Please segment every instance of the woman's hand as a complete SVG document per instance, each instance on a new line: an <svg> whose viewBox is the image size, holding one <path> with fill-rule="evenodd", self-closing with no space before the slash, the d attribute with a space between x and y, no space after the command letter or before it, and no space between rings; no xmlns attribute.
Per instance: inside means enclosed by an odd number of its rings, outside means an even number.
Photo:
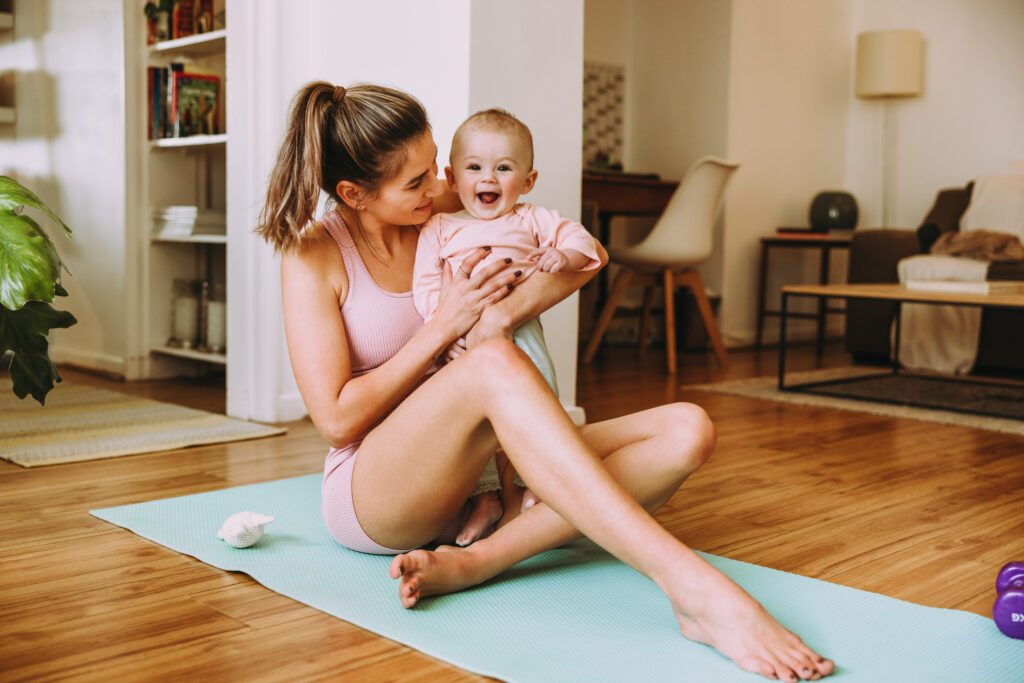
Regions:
<svg viewBox="0 0 1024 683"><path fill-rule="evenodd" d="M473 274L474 267L490 253L490 247L483 247L464 259L457 272L453 274L449 263L445 262L442 268L442 281L440 299L432 321L444 327L452 341L464 336L477 322L487 307L501 300L511 291L521 271L512 272L507 270L512 259L506 259L488 265Z"/></svg>

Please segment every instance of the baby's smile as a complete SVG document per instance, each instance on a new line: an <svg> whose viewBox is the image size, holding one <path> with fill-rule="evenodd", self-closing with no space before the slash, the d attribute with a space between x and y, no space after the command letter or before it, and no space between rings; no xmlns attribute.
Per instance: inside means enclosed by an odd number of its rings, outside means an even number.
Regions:
<svg viewBox="0 0 1024 683"><path fill-rule="evenodd" d="M476 195L478 199L482 204L487 205L495 203L500 198L500 194L495 192L481 192Z"/></svg>

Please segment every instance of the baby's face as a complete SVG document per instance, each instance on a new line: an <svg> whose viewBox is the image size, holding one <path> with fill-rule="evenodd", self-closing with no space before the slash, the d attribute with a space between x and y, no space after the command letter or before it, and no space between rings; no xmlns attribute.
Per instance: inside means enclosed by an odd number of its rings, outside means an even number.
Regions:
<svg viewBox="0 0 1024 683"><path fill-rule="evenodd" d="M538 173L530 167L530 149L516 136L508 133L471 129L463 132L452 154L453 165L445 169L449 183L458 193L466 211L475 218L487 220L502 216L510 212L518 202L520 195L528 193L533 186Z"/></svg>

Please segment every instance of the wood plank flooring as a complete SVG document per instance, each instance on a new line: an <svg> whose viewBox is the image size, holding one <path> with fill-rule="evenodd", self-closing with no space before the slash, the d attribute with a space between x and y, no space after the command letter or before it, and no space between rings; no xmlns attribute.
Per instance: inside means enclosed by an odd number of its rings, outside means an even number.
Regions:
<svg viewBox="0 0 1024 683"><path fill-rule="evenodd" d="M660 521L694 548L925 604L987 614L994 598L993 580L1002 562L1024 558L1024 438L965 428L774 403L688 390L687 385L728 378L772 374L775 352L731 352L729 369L719 369L708 354L684 354L677 380L663 375L664 357L655 350L638 359L629 349L606 348L580 374L578 401L592 422L679 399L698 403L712 415L720 434L716 454L657 515ZM309 421L299 421L283 437L32 469L0 464L0 680L236 680L457 681L480 678L273 593L243 575L221 571L151 543L88 515L89 509L217 489L319 471L326 447ZM215 379L125 384L66 369L65 379L211 410L224 410L222 384ZM830 347L824 364L845 364L845 355ZM794 358L808 368L814 364L809 348Z"/></svg>

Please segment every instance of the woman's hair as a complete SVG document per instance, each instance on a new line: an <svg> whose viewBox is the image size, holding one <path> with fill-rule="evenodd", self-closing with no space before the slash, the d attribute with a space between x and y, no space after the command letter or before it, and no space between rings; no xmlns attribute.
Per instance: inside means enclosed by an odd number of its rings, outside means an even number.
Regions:
<svg viewBox="0 0 1024 683"><path fill-rule="evenodd" d="M260 214L257 233L279 250L284 250L295 244L313 217L321 189L337 202L341 201L336 192L337 184L343 180L352 181L371 195L399 172L406 159L408 145L430 129L425 110L420 102L406 93L386 87L362 84L346 88L319 81L309 83L299 90L293 101L288 121L288 128L269 181L265 203Z"/></svg>

